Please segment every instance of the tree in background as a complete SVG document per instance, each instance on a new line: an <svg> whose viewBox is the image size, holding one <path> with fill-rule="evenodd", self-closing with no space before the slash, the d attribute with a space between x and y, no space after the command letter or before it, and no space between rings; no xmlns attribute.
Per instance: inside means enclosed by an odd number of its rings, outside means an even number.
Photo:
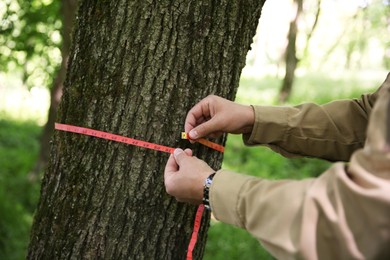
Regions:
<svg viewBox="0 0 390 260"><path fill-rule="evenodd" d="M319 21L319 19L321 12L322 9L321 8L322 0L317 0L316 4L315 2L314 16L313 21L311 25L305 33L306 35L305 43L303 52L301 60L307 60L309 59L309 55L310 41L311 40L316 29ZM310 3L305 3L306 6L306 4L308 5Z"/></svg>
<svg viewBox="0 0 390 260"><path fill-rule="evenodd" d="M60 61L59 49L61 45L61 39L60 32L62 25L61 17L59 14L60 4L58 1L18 0L9 0L0 2L0 67L2 71L21 71L24 85L29 88L35 85L49 86L56 73L57 67Z"/></svg>
<svg viewBox="0 0 390 260"><path fill-rule="evenodd" d="M389 28L390 28L390 1L374 0L372 1L361 1L355 12L346 20L344 29L339 34L334 36L334 41L322 56L320 60L318 69L322 68L332 56L337 56L337 60L348 70L363 67L370 67L369 63L372 62L370 58L379 56L385 68L390 62L390 57L388 47L390 40Z"/></svg>
<svg viewBox="0 0 390 260"><path fill-rule="evenodd" d="M284 54L285 58L286 69L285 70L285 74L280 92L279 97L280 102L286 102L291 92L295 75L295 71L298 63L298 59L296 53L296 47L297 49L296 43L298 31L298 21L302 12L303 4L303 0L294 0L294 5L295 11L292 19L290 23L288 34L287 38L288 38L286 49Z"/></svg>
<svg viewBox="0 0 390 260"><path fill-rule="evenodd" d="M3 12L0 11L0 15L2 22L0 26L0 68L4 71L14 70L21 71L24 85L28 88L38 85L46 86L50 91L50 107L48 113L48 119L41 135L40 142L40 153L36 163L29 175L29 180L37 180L42 172L45 165L48 159L49 149L49 141L54 129L54 121L58 105L62 92L62 85L65 77L70 45L70 36L72 29L77 4L77 0L46 1L28 0L10 0L2 3L3 7Z"/></svg>
<svg viewBox="0 0 390 260"><path fill-rule="evenodd" d="M390 41L390 34L388 33L389 23L389 11L390 5L388 1L375 0L373 1L361 1L359 5L355 5L349 4L349 8L350 17L345 16L346 21L338 25L341 29L339 35L335 35L330 38L335 40L319 58L317 64L319 71L324 64L329 64L329 60L334 59L348 70L364 67L368 63L372 62L373 57L382 57L385 67L389 60L387 46ZM294 8L297 10L290 23L288 35L288 39L284 56L286 66L284 79L279 94L279 102L287 102L292 92L296 68L303 62L309 68L314 61L310 59L310 41L319 22L322 2L326 3L326 1L317 0L315 4L298 0L294 0ZM304 34L305 40L300 46L297 43L297 34ZM308 16L312 16L311 22L304 18ZM305 27L309 28L306 30L302 29ZM314 6L310 8L309 4Z"/></svg>
<svg viewBox="0 0 390 260"><path fill-rule="evenodd" d="M297 50L298 48L297 43L297 39L299 31L299 22L301 18L309 15L304 12L304 0L294 0L294 14L290 24L287 39L287 44L284 55L285 63L285 74L279 94L279 102L283 103L287 101L291 95L293 87L295 76L295 72L298 66L300 61L309 58L309 51L310 41L316 28L317 27L321 11L321 4L322 0L317 0L314 11L314 17L313 21L305 33L305 42L302 53L300 58L298 58ZM311 11L307 10L310 15ZM305 5L309 5L306 2ZM308 24L310 22L305 22Z"/></svg>
<svg viewBox="0 0 390 260"><path fill-rule="evenodd" d="M389 29L390 27L390 4L385 1L377 1L363 1L361 6L357 10L354 16L352 17L349 29L347 35L344 39L345 49L345 67L348 69L355 67L359 68L363 66L361 63L365 54L366 56L372 43L371 39L377 38L377 42L374 42L376 48L383 47L383 62L386 64L388 57L386 57L386 46L390 41Z"/></svg>
<svg viewBox="0 0 390 260"><path fill-rule="evenodd" d="M216 94L232 100L235 96L241 71L245 64L245 58L253 37L264 1L198 1L184 2L160 1L152 3L147 1L84 1L80 5L68 73L58 115L59 122L107 131L151 142L175 147L181 145L179 138L187 110L207 94ZM196 207L178 203L166 194L163 182L163 171L168 155L157 152L69 133L57 132L54 136L49 165L43 180L40 200L32 229L28 259L88 258L123 259L185 259ZM217 169L221 166L222 155L203 146L195 146L194 153ZM200 259L203 253L209 221L208 216L203 222L194 257Z"/></svg>
<svg viewBox="0 0 390 260"><path fill-rule="evenodd" d="M62 44L61 37L59 32L62 27L61 17L59 13L60 5L58 1L16 0L0 1L0 69L1 73L17 74L23 80L22 87L29 89L35 86L51 86L52 78L56 74L60 56L59 49ZM20 122L10 122L1 118L2 114L0 112L0 147L6 150L6 154L1 154L2 159L0 163L0 246L0 259L20 259L24 258L27 247L28 236L31 225L31 218L36 206L39 189L38 178L33 181L26 179L27 174L32 168L31 162L35 160L36 142L41 130L33 123L23 123L24 133L15 127ZM22 162L27 163L26 167L20 167ZM8 136L10 128L14 136ZM25 151L19 148L23 142ZM12 165L7 168L6 163ZM0 86L5 84L1 81Z"/></svg>

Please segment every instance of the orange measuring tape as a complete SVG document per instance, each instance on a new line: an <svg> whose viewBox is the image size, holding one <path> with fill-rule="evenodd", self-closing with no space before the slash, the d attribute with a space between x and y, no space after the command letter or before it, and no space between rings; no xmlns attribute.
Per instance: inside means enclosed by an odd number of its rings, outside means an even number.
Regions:
<svg viewBox="0 0 390 260"><path fill-rule="evenodd" d="M218 144L210 141L206 139L202 138L198 139L195 140L190 138L188 134L186 132L182 132L182 139L186 139L195 141L200 143L208 147L223 153L224 151L224 146Z"/></svg>
<svg viewBox="0 0 390 260"><path fill-rule="evenodd" d="M170 147L152 143L119 135L92 129L88 128L59 123L55 123L55 129L62 131L75 133L118 142L124 143L135 146L154 150L173 154L175 148ZM199 231L204 210L204 205L202 204L198 206L195 218L194 223L193 231L191 237L188 247L187 254L187 260L192 260L192 253L194 248L197 241ZM195 140L193 140L220 152L224 152L224 147L220 145L203 138ZM188 134L186 133L182 133L182 139L189 139Z"/></svg>

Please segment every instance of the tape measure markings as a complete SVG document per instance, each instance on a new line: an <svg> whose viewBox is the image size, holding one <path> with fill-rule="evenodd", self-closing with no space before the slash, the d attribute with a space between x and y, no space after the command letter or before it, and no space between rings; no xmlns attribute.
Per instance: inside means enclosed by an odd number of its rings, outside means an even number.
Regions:
<svg viewBox="0 0 390 260"><path fill-rule="evenodd" d="M181 138L184 139L192 140L196 142L198 142L208 147L223 153L224 151L224 146L218 144L203 138L195 139L195 140L190 138L188 133L184 132L181 133Z"/></svg>
<svg viewBox="0 0 390 260"><path fill-rule="evenodd" d="M108 140L124 143L131 145L150 149L168 153L173 153L175 148L170 147L136 139L105 132L88 128L70 125L65 124L55 123L55 129L58 130L86 135ZM220 152L224 153L224 148L223 146L203 138L193 140L198 142L208 147ZM182 139L186 139L191 140L188 134L182 131Z"/></svg>
<svg viewBox="0 0 390 260"><path fill-rule="evenodd" d="M201 224L202 216L205 208L203 204L202 204L200 205L199 205L197 210L194 222L194 226L193 231L190 242L189 243L187 253L187 260L192 260L192 253L194 248L197 241L199 231Z"/></svg>
<svg viewBox="0 0 390 260"><path fill-rule="evenodd" d="M131 138L113 134L97 130L65 124L55 123L55 129L58 130L86 135L95 137L108 140L124 143L131 145L150 149L163 152L170 153L174 153L172 152L176 149L171 147L156 144Z"/></svg>

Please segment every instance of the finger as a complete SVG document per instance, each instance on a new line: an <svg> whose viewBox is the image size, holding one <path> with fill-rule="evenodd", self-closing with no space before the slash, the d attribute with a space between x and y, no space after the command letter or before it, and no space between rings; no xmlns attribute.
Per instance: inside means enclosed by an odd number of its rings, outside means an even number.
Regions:
<svg viewBox="0 0 390 260"><path fill-rule="evenodd" d="M185 122L185 131L188 132L192 130L194 127L207 120L205 119L210 117L209 105L208 98L206 97L199 102L192 108L191 108L187 114L187 116Z"/></svg>
<svg viewBox="0 0 390 260"><path fill-rule="evenodd" d="M185 123L185 124L184 128L186 133L190 133L188 132L190 131L197 125L198 125L197 121L194 116L193 114L189 113L188 112L187 117ZM194 143L195 142L190 139L188 140L192 143Z"/></svg>
<svg viewBox="0 0 390 260"><path fill-rule="evenodd" d="M205 121L205 118L201 115L197 114L199 113L192 110L196 109L198 108L194 107L188 113L186 117L185 122L184 128L187 133L197 126Z"/></svg>
<svg viewBox="0 0 390 260"><path fill-rule="evenodd" d="M212 133L208 136L212 138L217 138L221 136L224 132L220 131L216 131L218 132L216 132Z"/></svg>
<svg viewBox="0 0 390 260"><path fill-rule="evenodd" d="M166 177L171 174L178 171L179 168L177 164L173 154L171 154L166 164L164 172L164 176Z"/></svg>
<svg viewBox="0 0 390 260"><path fill-rule="evenodd" d="M189 132L189 136L190 138L195 140L200 138L203 137L209 136L210 134L216 132L218 129L219 131L217 121L215 117L214 117L209 120L199 125L194 128Z"/></svg>
<svg viewBox="0 0 390 260"><path fill-rule="evenodd" d="M178 166L182 165L186 158L187 159L189 157L182 149L178 148L174 150L174 158Z"/></svg>
<svg viewBox="0 0 390 260"><path fill-rule="evenodd" d="M192 150L188 148L183 151L189 156L192 156L193 154Z"/></svg>

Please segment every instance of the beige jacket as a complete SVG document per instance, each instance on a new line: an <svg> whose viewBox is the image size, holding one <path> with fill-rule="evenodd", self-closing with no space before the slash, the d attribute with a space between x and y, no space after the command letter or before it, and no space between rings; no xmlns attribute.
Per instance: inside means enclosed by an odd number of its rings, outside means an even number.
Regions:
<svg viewBox="0 0 390 260"><path fill-rule="evenodd" d="M210 202L215 217L221 221L244 228L257 238L269 252L278 259L390 259L390 72L386 80L378 91L370 95L363 95L360 100L346 100L332 102L324 105L306 104L292 108L259 106L255 107L255 126L250 136L243 137L247 145L264 144L287 156L308 156L322 158L334 161L350 161L350 163L338 162L316 179L271 181L221 170L215 175L210 192Z"/></svg>

